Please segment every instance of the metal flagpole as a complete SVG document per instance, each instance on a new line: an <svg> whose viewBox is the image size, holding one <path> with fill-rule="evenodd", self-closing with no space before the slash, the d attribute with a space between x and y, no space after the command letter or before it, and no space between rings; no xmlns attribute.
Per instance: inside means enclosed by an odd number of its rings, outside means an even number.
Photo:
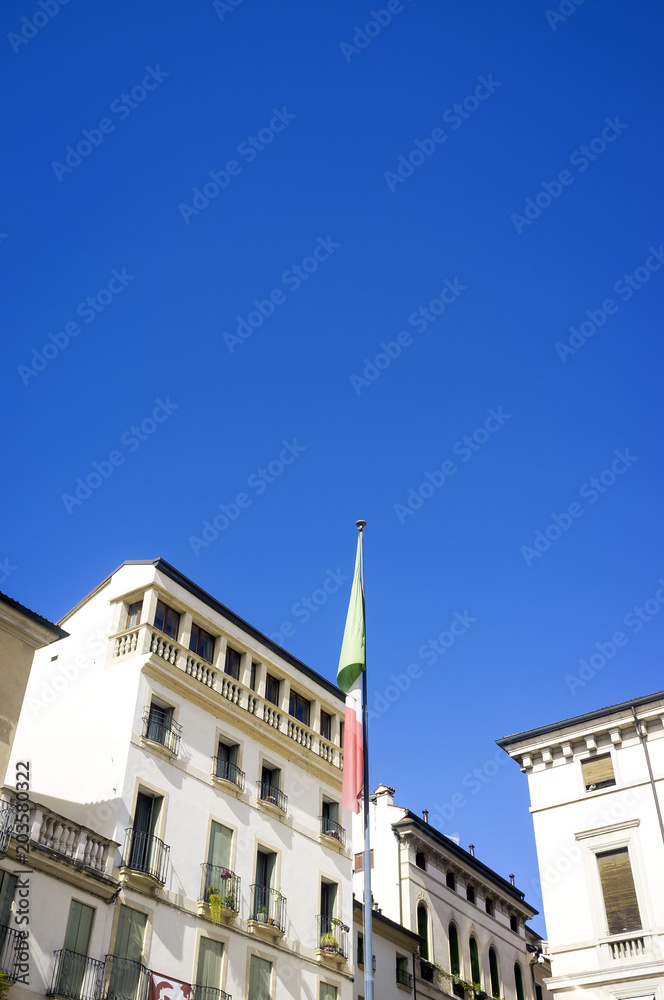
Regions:
<svg viewBox="0 0 664 1000"><path fill-rule="evenodd" d="M370 849L368 729L367 680L366 647L366 623L364 581L364 559L363 532L367 522L359 519L356 523L360 536L360 573L362 596L363 618L365 625L365 667L362 677L362 692L363 714L362 718L363 742L363 770L364 840L363 870L364 876L364 907L363 911L364 923L364 1000L374 1000L372 929L372 903Z"/></svg>

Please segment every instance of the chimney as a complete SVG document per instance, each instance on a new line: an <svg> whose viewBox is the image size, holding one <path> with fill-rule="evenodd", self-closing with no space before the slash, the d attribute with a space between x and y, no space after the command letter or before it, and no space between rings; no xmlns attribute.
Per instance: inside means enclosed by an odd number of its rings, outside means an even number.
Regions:
<svg viewBox="0 0 664 1000"><path fill-rule="evenodd" d="M509 875L510 883L513 887L515 884L515 877L514 873Z"/></svg>
<svg viewBox="0 0 664 1000"><path fill-rule="evenodd" d="M475 845L470 843L469 848L469 852L472 857L476 856L475 855Z"/></svg>
<svg viewBox="0 0 664 1000"><path fill-rule="evenodd" d="M422 815L424 822L428 824L429 820L428 818L429 816L429 812L426 808L422 811Z"/></svg>

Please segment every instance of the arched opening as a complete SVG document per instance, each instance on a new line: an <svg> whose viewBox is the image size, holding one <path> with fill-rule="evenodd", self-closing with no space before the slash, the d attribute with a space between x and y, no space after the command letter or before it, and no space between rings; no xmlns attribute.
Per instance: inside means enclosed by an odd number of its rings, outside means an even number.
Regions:
<svg viewBox="0 0 664 1000"><path fill-rule="evenodd" d="M481 985L481 977L479 957L477 942L475 938L471 937L469 941L469 946L471 970L471 979L474 984ZM523 998L519 998L519 1000L523 1000Z"/></svg>
<svg viewBox="0 0 664 1000"><path fill-rule="evenodd" d="M460 975L460 963L458 937L456 926L450 923L449 931L450 972L454 975Z"/></svg>
<svg viewBox="0 0 664 1000"><path fill-rule="evenodd" d="M489 951L489 961L491 985L491 992L493 997L500 997L500 981L497 956L493 946Z"/></svg>
<svg viewBox="0 0 664 1000"><path fill-rule="evenodd" d="M421 902L417 909L417 921L418 933L421 939L420 953L422 958L426 961L430 961L429 947L428 916L426 908Z"/></svg>
<svg viewBox="0 0 664 1000"><path fill-rule="evenodd" d="M520 965L516 962L514 968L514 973L516 993L516 1000L525 1000L522 975Z"/></svg>

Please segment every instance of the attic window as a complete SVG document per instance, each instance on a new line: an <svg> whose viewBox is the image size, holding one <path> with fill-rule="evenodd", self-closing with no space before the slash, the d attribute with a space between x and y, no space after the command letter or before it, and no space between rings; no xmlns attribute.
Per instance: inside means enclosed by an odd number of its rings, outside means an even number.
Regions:
<svg viewBox="0 0 664 1000"><path fill-rule="evenodd" d="M616 784L611 756L610 754L604 754L582 761L581 763L584 783L586 791L593 791L597 789L611 786Z"/></svg>
<svg viewBox="0 0 664 1000"><path fill-rule="evenodd" d="M423 870L426 870L426 866L425 855L423 852L417 852L415 858L416 866Z"/></svg>

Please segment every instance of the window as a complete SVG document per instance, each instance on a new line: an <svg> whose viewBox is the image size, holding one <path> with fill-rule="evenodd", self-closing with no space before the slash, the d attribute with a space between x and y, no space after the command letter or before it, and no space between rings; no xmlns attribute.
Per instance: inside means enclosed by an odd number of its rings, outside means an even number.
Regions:
<svg viewBox="0 0 664 1000"><path fill-rule="evenodd" d="M494 903L491 898L487 897L485 900L485 905L486 913L492 916L494 915Z"/></svg>
<svg viewBox="0 0 664 1000"><path fill-rule="evenodd" d="M177 640L179 629L180 615L160 601L159 601L156 608L154 624L156 628L168 635L168 636Z"/></svg>
<svg viewBox="0 0 664 1000"><path fill-rule="evenodd" d="M421 939L420 950L421 958L429 962L429 947L428 916L426 907L420 903L417 909L417 923L418 933Z"/></svg>
<svg viewBox="0 0 664 1000"><path fill-rule="evenodd" d="M280 681L276 678L269 674L266 675L265 690L265 699L271 703L279 706L280 696Z"/></svg>
<svg viewBox="0 0 664 1000"><path fill-rule="evenodd" d="M250 959L250 971L248 1000L270 1000L270 994L272 967L272 963L257 956L252 955Z"/></svg>
<svg viewBox="0 0 664 1000"><path fill-rule="evenodd" d="M232 782L242 788L244 787L244 773L238 768L239 748L239 744L227 744L219 740L216 761L215 776L226 780Z"/></svg>
<svg viewBox="0 0 664 1000"><path fill-rule="evenodd" d="M140 622L142 606L142 601L138 601L130 605L128 609L126 628L129 629L138 626Z"/></svg>
<svg viewBox="0 0 664 1000"><path fill-rule="evenodd" d="M0 935L4 935L0 939L4 943L5 930L10 922L10 917L11 907L14 897L16 885L18 880L17 876L10 873L4 870L0 870Z"/></svg>
<svg viewBox="0 0 664 1000"><path fill-rule="evenodd" d="M519 924L518 917L512 913L510 916L510 927L513 932L518 933L519 931Z"/></svg>
<svg viewBox="0 0 664 1000"><path fill-rule="evenodd" d="M407 986L412 988L412 978L409 972L408 965L408 958L404 956L396 955L396 982L401 985Z"/></svg>
<svg viewBox="0 0 664 1000"><path fill-rule="evenodd" d="M320 719L320 734L324 739L331 740L332 716L321 708Z"/></svg>
<svg viewBox="0 0 664 1000"><path fill-rule="evenodd" d="M95 909L72 899L70 906L68 921L65 936L62 956L58 962L55 994L64 997L81 997L86 968L92 926Z"/></svg>
<svg viewBox="0 0 664 1000"><path fill-rule="evenodd" d="M224 669L226 674L239 681L240 673L240 666L241 654L230 647L227 647L225 661L225 665Z"/></svg>
<svg viewBox="0 0 664 1000"><path fill-rule="evenodd" d="M466 891L466 897L468 901L474 904L476 902L475 895L475 891L473 886L467 884Z"/></svg>
<svg viewBox="0 0 664 1000"><path fill-rule="evenodd" d="M516 995L516 1000L525 1000L525 997L521 969L518 963L515 963L514 968L514 972Z"/></svg>
<svg viewBox="0 0 664 1000"><path fill-rule="evenodd" d="M641 929L642 925L629 856L627 847L597 854L597 860L608 927L608 934L612 935Z"/></svg>
<svg viewBox="0 0 664 1000"><path fill-rule="evenodd" d="M129 856L126 863L129 868L157 877L161 872L162 852L162 845L155 835L160 817L163 798L144 792L139 792L137 798L133 825L130 832L129 851Z"/></svg>
<svg viewBox="0 0 664 1000"><path fill-rule="evenodd" d="M256 681L258 665L254 660L251 664L250 679L250 689L255 692L256 689Z"/></svg>
<svg viewBox="0 0 664 1000"><path fill-rule="evenodd" d="M354 871L357 872L363 871L364 854L362 853L356 853L354 859ZM373 868L374 866L374 851L375 850L371 849L370 854L370 867Z"/></svg>
<svg viewBox="0 0 664 1000"><path fill-rule="evenodd" d="M338 996L338 991L336 986L333 986L324 982L320 982L319 1000L337 1000Z"/></svg>
<svg viewBox="0 0 664 1000"><path fill-rule="evenodd" d="M454 873L451 871L446 872L446 886L452 890L456 890L456 881Z"/></svg>
<svg viewBox="0 0 664 1000"><path fill-rule="evenodd" d="M189 649L208 662L212 662L213 658L214 644L215 640L212 636L200 627L194 624L192 628L189 645Z"/></svg>
<svg viewBox="0 0 664 1000"><path fill-rule="evenodd" d="M472 936L469 941L469 949L471 969L471 979L473 983L481 985L481 976L477 940Z"/></svg>
<svg viewBox="0 0 664 1000"><path fill-rule="evenodd" d="M296 692L291 690L289 706L289 714L305 725L309 727L310 709L310 702Z"/></svg>
<svg viewBox="0 0 664 1000"><path fill-rule="evenodd" d="M200 939L196 979L196 994L204 996L215 996L213 991L220 990L222 965L223 943L202 937Z"/></svg>
<svg viewBox="0 0 664 1000"><path fill-rule="evenodd" d="M603 754L581 762L584 785L586 791L593 791L599 788L611 786L616 784L614 774L612 760L610 754Z"/></svg>
<svg viewBox="0 0 664 1000"><path fill-rule="evenodd" d="M449 941L450 963L450 970L453 975L460 975L460 963L458 937L456 926L453 924L449 924Z"/></svg>
<svg viewBox="0 0 664 1000"><path fill-rule="evenodd" d="M271 795L272 793L280 790L280 769L267 766L263 766L261 775L262 793L261 797L264 798Z"/></svg>
<svg viewBox="0 0 664 1000"><path fill-rule="evenodd" d="M336 916L338 887L336 883L329 882L323 880L321 883L321 915L331 920Z"/></svg>
<svg viewBox="0 0 664 1000"><path fill-rule="evenodd" d="M356 948L357 965L360 967L364 967L364 938L362 933L358 933L357 938L357 950Z"/></svg>
<svg viewBox="0 0 664 1000"><path fill-rule="evenodd" d="M143 944L146 924L146 915L122 904L120 909L107 993L108 1000L128 1000L137 996L141 980Z"/></svg>
<svg viewBox="0 0 664 1000"><path fill-rule="evenodd" d="M425 856L423 852L417 852L415 858L415 862L416 866L423 870L426 870L426 863Z"/></svg>
<svg viewBox="0 0 664 1000"><path fill-rule="evenodd" d="M321 832L326 835L333 837L345 845L345 832L338 822L339 818L339 803L327 800L323 800L322 806L321 827Z"/></svg>
<svg viewBox="0 0 664 1000"><path fill-rule="evenodd" d="M345 725L344 721L340 721L339 728L339 745L342 750L344 746L344 735Z"/></svg>
<svg viewBox="0 0 664 1000"><path fill-rule="evenodd" d="M174 707L160 705L154 701L150 704L147 714L144 718L145 724L144 737L149 740L165 747L173 753L177 753L179 748L180 732L180 727L173 722Z"/></svg>
<svg viewBox="0 0 664 1000"><path fill-rule="evenodd" d="M493 997L500 997L500 981L497 956L494 948L489 948L489 962L491 986L491 992Z"/></svg>
<svg viewBox="0 0 664 1000"><path fill-rule="evenodd" d="M264 923L268 921L272 923L279 918L278 907L279 897L276 886L277 856L275 852L259 848L256 859L256 871L251 913L251 919Z"/></svg>
<svg viewBox="0 0 664 1000"><path fill-rule="evenodd" d="M537 984L535 984L535 992L536 1000L543 1000L543 994L541 985Z"/></svg>

